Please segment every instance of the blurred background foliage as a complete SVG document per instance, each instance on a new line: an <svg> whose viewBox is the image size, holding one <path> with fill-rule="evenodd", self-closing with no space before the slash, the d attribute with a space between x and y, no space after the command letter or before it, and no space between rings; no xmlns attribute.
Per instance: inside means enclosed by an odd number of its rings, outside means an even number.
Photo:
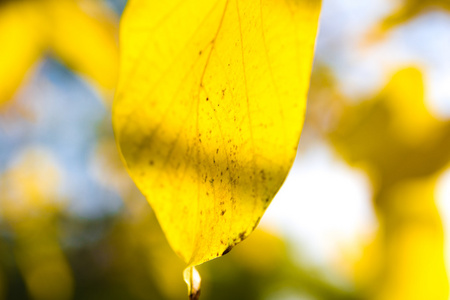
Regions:
<svg viewBox="0 0 450 300"><path fill-rule="evenodd" d="M298 157L290 176L255 233L224 257L200 266L203 282L202 299L449 299L449 281L447 274L450 209L449 175L450 145L450 37L450 3L446 0L419 0L357 2L324 0L321 26L310 91L307 118ZM118 71L118 22L126 0L1 0L0 5L0 299L64 300L75 299L181 299L187 295L182 276L183 264L170 249L149 206L127 175L118 156L110 123L110 108ZM329 165L339 166L336 177ZM313 214L308 208L320 206Z"/></svg>

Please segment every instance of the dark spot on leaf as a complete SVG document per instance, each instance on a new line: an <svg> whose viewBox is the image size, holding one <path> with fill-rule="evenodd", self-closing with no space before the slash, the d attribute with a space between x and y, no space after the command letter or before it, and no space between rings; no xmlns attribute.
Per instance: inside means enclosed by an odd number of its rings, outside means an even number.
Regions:
<svg viewBox="0 0 450 300"><path fill-rule="evenodd" d="M262 171L261 169L260 174L261 174L261 178L264 182L266 180L266 176L263 169Z"/></svg>
<svg viewBox="0 0 450 300"><path fill-rule="evenodd" d="M241 232L239 235L239 237L241 241L245 239L245 232Z"/></svg>
<svg viewBox="0 0 450 300"><path fill-rule="evenodd" d="M222 254L222 256L227 254L228 253L232 250L233 246L229 245L231 246L228 246Z"/></svg>
<svg viewBox="0 0 450 300"><path fill-rule="evenodd" d="M149 165L154 165L154 161L152 160L150 160L149 163Z"/></svg>
<svg viewBox="0 0 450 300"><path fill-rule="evenodd" d="M222 210L221 213L222 217L226 212L226 210Z"/></svg>
<svg viewBox="0 0 450 300"><path fill-rule="evenodd" d="M200 55L202 55L202 51L200 49L199 54Z"/></svg>

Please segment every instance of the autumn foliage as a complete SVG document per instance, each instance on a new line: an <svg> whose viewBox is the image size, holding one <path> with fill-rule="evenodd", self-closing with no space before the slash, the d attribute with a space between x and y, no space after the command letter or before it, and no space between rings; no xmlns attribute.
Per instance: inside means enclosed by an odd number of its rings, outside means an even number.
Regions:
<svg viewBox="0 0 450 300"><path fill-rule="evenodd" d="M193 299L199 284L193 265L197 267L203 281L200 299L409 299L449 299L447 243L449 209L450 111L445 77L449 70L447 37L437 35L450 27L448 0L406 0L385 7L379 0L359 6L357 1L346 4L334 1L232 1L56 0L0 0L0 300L143 299L182 299L186 297L183 270ZM308 229L297 227L289 215L304 217L297 203L313 206L314 193L305 194L304 182L295 183L297 194L278 193L293 163L292 176L299 172L327 174L329 164L339 164L344 178L362 178L367 197L357 194L374 218L352 227L350 243L342 238L342 226L354 213L345 200L354 196L353 190L337 189L331 177L321 176L314 191L328 192L330 205L309 218ZM270 212L278 203L290 203L276 222ZM315 226L331 224L331 217L338 221L326 237ZM318 240L329 246L334 241L332 249L325 253ZM423 41L404 38L416 32ZM312 153L320 160L305 163Z"/></svg>

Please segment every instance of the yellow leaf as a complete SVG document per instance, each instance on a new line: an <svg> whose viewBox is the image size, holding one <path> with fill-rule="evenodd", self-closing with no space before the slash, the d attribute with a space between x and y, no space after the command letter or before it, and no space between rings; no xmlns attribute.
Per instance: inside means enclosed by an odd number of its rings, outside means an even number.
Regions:
<svg viewBox="0 0 450 300"><path fill-rule="evenodd" d="M12 247L12 253L24 280L30 299L41 300L56 299L61 300L72 299L74 280L70 266L61 248L58 234L56 218L60 213L64 204L57 189L62 185L62 171L51 154L44 149L32 147L18 154L16 158L10 162L11 166L0 177L1 212L0 217L15 237L14 247Z"/></svg>
<svg viewBox="0 0 450 300"><path fill-rule="evenodd" d="M118 50L116 38L117 27L113 12L107 9L106 5L96 0L23 0L21 1L9 1L0 5L0 43L1 47L0 64L0 105L11 99L33 65L45 53L49 52L61 60L70 68L98 84L105 96L110 96L117 83L118 67Z"/></svg>
<svg viewBox="0 0 450 300"><path fill-rule="evenodd" d="M11 98L26 75L31 66L38 60L45 48L46 37L40 33L46 29L45 19L43 18L36 1L10 1L12 2L0 5L0 45L1 50L0 61L0 105Z"/></svg>
<svg viewBox="0 0 450 300"><path fill-rule="evenodd" d="M376 189L389 186L409 178L428 176L444 168L450 158L449 146L450 142L450 122L437 120L426 108L424 96L424 86L421 72L413 67L400 70L392 76L387 85L373 98L354 105L344 106L342 115L337 125L330 134L331 141L343 157L352 165L363 166L371 177Z"/></svg>
<svg viewBox="0 0 450 300"><path fill-rule="evenodd" d="M107 7L98 1L48 0L46 2L46 10L52 21L53 30L51 32L50 47L57 57L64 61L64 62L75 71L79 72L95 82L103 89L108 92L112 92L117 84L118 66L118 46L115 37L117 30L116 22L114 14L107 9ZM94 12L100 12L95 15Z"/></svg>
<svg viewBox="0 0 450 300"><path fill-rule="evenodd" d="M133 0L128 3L121 23L121 67L118 89L113 107L113 120L115 135L125 163L132 178L152 206L172 248L190 267L225 254L254 230L268 205L282 184L294 160L304 117L320 4L320 0L260 1L203 1L199 0L177 1L155 1Z"/></svg>
<svg viewBox="0 0 450 300"><path fill-rule="evenodd" d="M441 219L435 201L435 183L438 176L434 175L424 179L406 180L387 191L379 201L385 203L378 211L380 218L380 230L374 243L368 246L362 261L357 266L355 277L357 285L361 286L371 294L370 299L378 300L391 299L437 299L449 299L449 283L445 268L444 249L444 234Z"/></svg>
<svg viewBox="0 0 450 300"><path fill-rule="evenodd" d="M395 135L396 133L398 138L411 145L416 145L424 142L430 136L430 132L436 131L441 124L436 120L428 110L426 106L424 81L421 71L414 67L409 67L396 72L380 95L380 101L384 101L386 106L393 115L391 129Z"/></svg>
<svg viewBox="0 0 450 300"><path fill-rule="evenodd" d="M382 30L388 30L394 27L401 25L406 22L407 22L421 14L429 12L441 10L445 10L450 11L450 1L446 0L404 0L399 8L394 12L383 20L381 27Z"/></svg>

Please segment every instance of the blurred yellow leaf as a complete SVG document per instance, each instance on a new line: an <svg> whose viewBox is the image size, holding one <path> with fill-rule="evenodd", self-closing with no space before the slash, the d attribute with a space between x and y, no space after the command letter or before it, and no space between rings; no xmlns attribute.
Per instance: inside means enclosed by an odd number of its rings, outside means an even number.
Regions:
<svg viewBox="0 0 450 300"><path fill-rule="evenodd" d="M385 18L382 24L382 29L386 30L406 22L417 16L422 13L425 13L434 10L438 10L440 9L450 11L450 0L404 0L401 6L392 14Z"/></svg>
<svg viewBox="0 0 450 300"><path fill-rule="evenodd" d="M382 300L387 299L437 299L448 299L449 287L445 266L444 253L444 234L439 214L435 203L434 190L437 175L427 179L406 181L389 190L379 201L384 205L379 212L381 228L376 240L367 248L363 259L357 266L355 277L358 285L362 286L371 295L370 299Z"/></svg>
<svg viewBox="0 0 450 300"><path fill-rule="evenodd" d="M36 147L30 147L17 154L17 158L11 162L12 167L0 175L0 193L2 202L0 216L9 222L14 223L26 224L25 220L31 221L36 217L52 215L65 204L61 201L55 201L58 197L59 188L63 183L63 174L60 167L57 163L54 158L47 150Z"/></svg>
<svg viewBox="0 0 450 300"><path fill-rule="evenodd" d="M101 1L83 0L85 1L61 0L47 0L48 4L46 8L47 13L53 21L52 28L50 32L50 48L53 53L73 70L86 76L100 86L104 91L112 93L117 83L118 67L118 45L115 35L117 31L116 25L115 16L105 5L101 5Z"/></svg>
<svg viewBox="0 0 450 300"><path fill-rule="evenodd" d="M45 19L37 8L39 3L36 1L10 1L0 5L0 43L1 47L0 64L0 105L11 98L25 77L27 72L30 68L39 58L45 48L46 37L40 33L46 30L46 26Z"/></svg>
<svg viewBox="0 0 450 300"><path fill-rule="evenodd" d="M303 121L320 5L320 0L274 1L157 1L134 0L128 3L121 25L121 70L118 89L113 107L113 121L116 138L130 175L152 206L173 249L190 267L222 255L248 236L257 225L265 210L283 182L294 159Z"/></svg>
<svg viewBox="0 0 450 300"><path fill-rule="evenodd" d="M58 229L56 225L56 217L64 204L59 194L59 188L63 182L62 171L51 153L42 148L32 147L18 153L17 158L11 161L11 166L0 177L1 212L0 216L14 234L15 239L13 250L15 259L24 279L30 299L39 300L71 300L74 286L72 272L58 240Z"/></svg>
<svg viewBox="0 0 450 300"><path fill-rule="evenodd" d="M382 91L374 98L343 109L343 113L338 124L331 132L330 137L336 148L348 162L365 167L375 184L386 188L395 183L410 178L428 176L442 169L450 160L450 122L439 120L431 115L425 106L423 79L420 71L415 68L406 68L397 72Z"/></svg>
<svg viewBox="0 0 450 300"><path fill-rule="evenodd" d="M62 61L69 67L85 76L96 83L106 95L111 94L117 82L118 64L118 49L115 34L117 30L115 17L111 11L99 1L93 0L24 0L20 1L9 1L0 4L0 43L2 51L0 57L0 105L11 99L31 68L45 52L49 52Z"/></svg>
<svg viewBox="0 0 450 300"><path fill-rule="evenodd" d="M15 248L14 255L17 260L18 266L22 273L29 293L32 300L68 300L73 299L74 280L70 266L56 238L48 233L55 225L34 223L35 230L23 231L17 232L19 239Z"/></svg>
<svg viewBox="0 0 450 300"><path fill-rule="evenodd" d="M425 102L425 92L423 76L419 70L413 67L409 67L401 70L393 75L389 83L384 89L379 97L380 101L387 107L392 114L391 129L394 135L403 142L409 144L412 148L423 142L429 137L429 133L439 128L440 124L431 114L427 109Z"/></svg>
<svg viewBox="0 0 450 300"><path fill-rule="evenodd" d="M434 191L437 174L450 162L450 122L436 119L426 108L424 96L424 85L421 72L413 67L403 69L394 74L384 89L374 98L355 105L344 105L340 120L330 134L331 139L337 149L350 163L366 167L374 184L374 203L380 223L379 231L375 240L365 251L362 261L358 263L355 277L357 285L367 294L363 299L448 299L449 288L444 259L444 237L442 224L435 202Z"/></svg>
<svg viewBox="0 0 450 300"><path fill-rule="evenodd" d="M372 28L366 35L361 44L364 47L370 46L377 43L386 38L386 34L388 34L390 30L409 22L422 14L430 13L431 12L446 11L450 13L450 0L404 0L399 2L399 6Z"/></svg>

